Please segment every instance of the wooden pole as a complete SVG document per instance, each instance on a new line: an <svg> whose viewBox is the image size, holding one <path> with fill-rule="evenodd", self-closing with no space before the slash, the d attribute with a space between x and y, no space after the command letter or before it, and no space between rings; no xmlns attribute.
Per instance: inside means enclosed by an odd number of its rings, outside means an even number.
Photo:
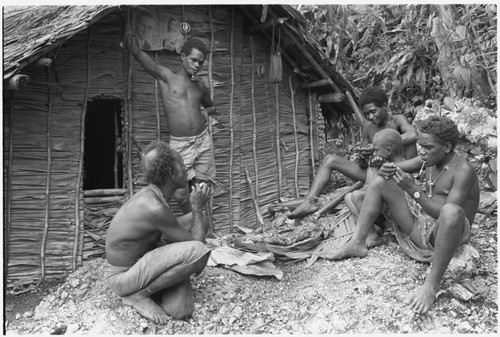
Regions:
<svg viewBox="0 0 500 337"><path fill-rule="evenodd" d="M311 167L312 177L314 181L315 175L315 167L314 144L313 133L314 127L313 129L314 119L313 113L312 94L311 89L308 89L308 93L309 115L309 137L310 151Z"/></svg>
<svg viewBox="0 0 500 337"><path fill-rule="evenodd" d="M46 135L47 143L47 164L46 175L45 198L45 209L44 226L44 230L42 238L41 249L41 278L44 279L45 277L45 251L46 247L49 228L50 202L50 192L51 170L52 165L51 150L51 120L52 106L51 77L51 69L47 67L48 97L47 126L47 131Z"/></svg>
<svg viewBox="0 0 500 337"><path fill-rule="evenodd" d="M84 198L85 197L108 196L122 195L120 196L122 196L126 194L127 190L122 188L118 188L116 189L101 189L87 190L83 191Z"/></svg>
<svg viewBox="0 0 500 337"><path fill-rule="evenodd" d="M280 119L279 112L280 114L279 93L279 84L274 82L275 104L275 127L276 149L277 164L278 176L278 199L282 198L282 172L281 162L280 139Z"/></svg>
<svg viewBox="0 0 500 337"><path fill-rule="evenodd" d="M361 188L364 184L362 181L358 181L350 187L345 191L331 201L329 203L313 214L313 218L317 220L318 219L324 214L328 211L332 209L342 202L346 194Z"/></svg>
<svg viewBox="0 0 500 337"><path fill-rule="evenodd" d="M7 222L6 231L6 238L5 242L6 248L6 260L8 263L9 253L10 232L11 224L11 211L12 189L12 184L13 152L13 137L14 129L13 125L14 107L14 91L12 91L10 98L9 126L9 148L8 161L7 184L6 209L7 214L6 218Z"/></svg>
<svg viewBox="0 0 500 337"><path fill-rule="evenodd" d="M85 124L87 109L89 92L90 88L91 74L91 32L92 26L89 26L87 40L87 81L82 107L80 134L80 143L79 164L78 175L76 183L75 194L75 237L73 253L73 270L76 270L78 255L78 248L80 232L80 192L82 176L84 151L85 129Z"/></svg>
<svg viewBox="0 0 500 337"><path fill-rule="evenodd" d="M255 199L258 207L259 203L259 173L257 151L256 145L257 143L257 118L256 114L255 91L255 51L253 42L253 38L254 37L250 36L251 58L251 73L252 71L251 80L251 98L252 106L253 128L252 141L253 153L255 181Z"/></svg>
<svg viewBox="0 0 500 337"><path fill-rule="evenodd" d="M295 165L294 172L295 186L296 198L299 198L298 175L298 168L299 164L300 156L299 157L300 152L298 140L297 129L296 113L295 104L295 92L294 90L291 75L289 78L290 93L291 97L290 96L292 112L293 120L293 126L295 146Z"/></svg>
<svg viewBox="0 0 500 337"><path fill-rule="evenodd" d="M212 7L210 5L208 6L209 12L209 18L210 38L211 36L209 59L208 74L209 80L210 96L213 102L214 98L213 75L213 58L215 39L214 32L212 11ZM205 207L209 223L209 228L211 232L215 235L214 229L212 209L213 209L213 193L212 193L208 202L208 207ZM211 140L213 147L213 139L211 118L209 114L207 117L208 129Z"/></svg>
<svg viewBox="0 0 500 337"><path fill-rule="evenodd" d="M157 132L157 141L160 141L161 127L161 122L159 105L158 92L158 81L155 77L154 81L155 95L155 106L156 112ZM154 53L155 57L155 61L157 65L158 63L158 52L156 51Z"/></svg>
<svg viewBox="0 0 500 337"><path fill-rule="evenodd" d="M28 75L22 74L17 74L3 81L3 89L6 90L18 90L21 86L26 86L28 82L30 79Z"/></svg>
<svg viewBox="0 0 500 337"><path fill-rule="evenodd" d="M233 204L232 200L233 190L233 186L232 173L233 169L234 141L233 118L234 91L235 84L234 81L234 61L233 57L234 31L234 7L232 7L230 46L230 67L231 81L230 100L229 119L230 141L230 152L229 175L229 201L230 223L230 234L233 230Z"/></svg>
<svg viewBox="0 0 500 337"><path fill-rule="evenodd" d="M359 125L363 125L366 120L363 113L361 111L359 107L355 101L353 96L352 95L349 90L346 90L346 97L347 97L349 102L355 113L355 116L358 121L361 124Z"/></svg>
<svg viewBox="0 0 500 337"><path fill-rule="evenodd" d="M339 92L335 92L333 93L323 94L319 95L317 101L320 103L336 103L341 102L345 99L345 95Z"/></svg>
<svg viewBox="0 0 500 337"><path fill-rule="evenodd" d="M127 140L126 147L127 145L127 183L129 195L129 199L133 196L134 192L133 184L132 167L132 140L133 122L131 97L132 87L131 78L132 80L132 74L133 56L129 49L128 54L128 70L126 86L126 114L127 118L126 122ZM127 29L130 27L130 23L131 15L129 6L127 15L128 25Z"/></svg>
<svg viewBox="0 0 500 337"><path fill-rule="evenodd" d="M328 79L323 79L307 83L303 84L301 84L301 88L309 88L325 86L330 86L332 85L332 81L329 77Z"/></svg>

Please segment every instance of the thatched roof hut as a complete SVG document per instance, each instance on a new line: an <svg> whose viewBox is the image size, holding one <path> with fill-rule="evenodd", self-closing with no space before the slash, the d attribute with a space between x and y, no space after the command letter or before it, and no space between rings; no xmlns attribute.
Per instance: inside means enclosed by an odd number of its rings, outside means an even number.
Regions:
<svg viewBox="0 0 500 337"><path fill-rule="evenodd" d="M200 75L210 89L219 110L212 119L211 130L215 148L217 178L220 183L213 200L215 233L228 233L238 227L256 227L258 214L269 219L268 205L285 197L299 197L308 190L318 159L318 119L322 118L315 108L320 102L330 114L355 116L354 90L324 55L316 38L309 33L308 23L300 13L287 5L173 5L169 6L41 6L4 8L4 82L3 99L5 235L7 281L13 285L56 276L75 268L85 259L103 255L106 229L116 210L136 191L142 187L140 168L140 149L156 138L168 140L169 134L156 83L122 46L123 37L136 10L144 10L155 13L157 19L164 20L167 15L189 25L192 30L181 37L195 36L204 40L210 49L208 64ZM269 82L271 46L280 43L283 62L282 81ZM179 55L174 48L158 48L148 53L161 64L176 68L180 63Z"/></svg>

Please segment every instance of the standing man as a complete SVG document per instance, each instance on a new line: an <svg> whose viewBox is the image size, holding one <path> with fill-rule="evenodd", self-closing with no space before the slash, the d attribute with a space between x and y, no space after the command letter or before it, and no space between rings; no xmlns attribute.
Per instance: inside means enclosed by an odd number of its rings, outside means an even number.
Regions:
<svg viewBox="0 0 500 337"><path fill-rule="evenodd" d="M182 65L175 71L154 62L148 55L139 48L137 37L128 35L126 39L126 44L132 54L149 74L153 76L158 81L164 109L169 127L170 133L170 146L180 154L187 169L188 181L197 182L203 181L210 185L215 180L215 168L212 139L207 126L209 115L214 113L216 109L206 86L194 77L201 70L207 53L205 44L199 39L191 38L182 46L181 55ZM188 213L192 210L189 200L189 186L187 185L174 193L174 197L184 212ZM207 213L211 213L211 209L206 209Z"/></svg>
<svg viewBox="0 0 500 337"><path fill-rule="evenodd" d="M384 90L378 87L367 87L362 92L360 96L360 103L364 115L367 120L363 125L361 146L365 147L372 143L374 135L379 131L388 128L398 131L401 135L403 143L403 156L408 159L416 156L416 132L404 115L390 115L387 110L388 98ZM333 170L337 170L351 179L358 181L364 181L365 172L360 176L359 166L355 163L345 158L332 154L328 154L320 164L318 172L304 201L292 212L287 214L289 219L301 218L316 211L318 208L316 205L316 199L330 180Z"/></svg>
<svg viewBox="0 0 500 337"><path fill-rule="evenodd" d="M210 251L204 244L208 219L202 213L202 209L209 199L210 187L203 185L196 185L190 195L193 211L178 218L173 215L168 201L175 190L187 184L187 175L180 155L163 142L154 142L147 147L142 158L142 170L149 185L139 191L118 210L109 227L106 237L106 256L108 264L105 274L106 281L112 290L121 297L124 304L133 307L141 315L162 325L168 321L169 315L179 319L189 316L194 310L194 304L190 276L201 272L207 263ZM157 305L151 296L158 293L161 297L161 306ZM170 243L162 246L159 242L162 236Z"/></svg>
<svg viewBox="0 0 500 337"><path fill-rule="evenodd" d="M457 249L470 240L471 228L479 203L479 190L478 179L474 168L454 150L459 138L459 132L454 122L445 117L432 116L426 120L417 122L419 152L420 156L404 162L384 164L379 171L379 176L369 186L363 202L353 238L347 244L331 254L327 259L339 259L351 257L365 257L368 253L365 242L374 220L379 214L385 201L393 220L396 237L401 247L410 257L423 262L431 262L430 273L422 286L407 296L406 302L415 312L426 313L433 305L444 273ZM425 189L420 188L408 172L416 172L420 169L422 173L425 167Z"/></svg>

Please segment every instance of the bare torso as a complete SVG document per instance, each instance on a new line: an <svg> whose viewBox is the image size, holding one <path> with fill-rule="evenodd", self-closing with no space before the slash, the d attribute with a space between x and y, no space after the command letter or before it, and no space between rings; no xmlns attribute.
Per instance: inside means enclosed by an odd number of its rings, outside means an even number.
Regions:
<svg viewBox="0 0 500 337"><path fill-rule="evenodd" d="M160 91L171 135L176 136L192 136L200 134L206 127L206 122L200 110L204 93L204 86L198 80L192 81L185 76L174 73L170 73L168 79L168 83L160 81Z"/></svg>
<svg viewBox="0 0 500 337"><path fill-rule="evenodd" d="M109 263L115 266L131 266L147 252L155 248L157 242L161 236L161 232L153 222L155 217L150 215L155 211L155 208L162 208L165 212L165 208L157 198L153 192L143 189L137 193L125 204L118 210L109 227L106 238L106 257Z"/></svg>
<svg viewBox="0 0 500 337"><path fill-rule="evenodd" d="M459 170L465 170L470 172L474 172L474 170L464 159L460 158L458 163L450 167L450 169L443 173L436 182L436 176L437 178L441 172L441 171L433 167L432 172L432 181L435 181L435 184L432 189L432 199L436 201L436 203L443 205L447 202L447 199L454 183L453 178ZM467 191L461 191L466 193L466 197L460 206L464 209L465 214L471 225L473 221L478 208L480 194L478 180L476 174L468 174L467 179L473 180L472 187ZM429 187L427 183L431 179L430 171L431 173L431 168L426 168L426 185L427 193L429 193Z"/></svg>

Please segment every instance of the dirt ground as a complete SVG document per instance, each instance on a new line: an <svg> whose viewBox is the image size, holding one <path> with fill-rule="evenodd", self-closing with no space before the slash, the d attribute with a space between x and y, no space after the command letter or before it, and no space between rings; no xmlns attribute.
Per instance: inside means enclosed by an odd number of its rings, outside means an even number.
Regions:
<svg viewBox="0 0 500 337"><path fill-rule="evenodd" d="M423 282L429 266L413 260L403 253L389 233L384 234L385 244L371 249L367 258L338 261L317 260L311 267L304 268L304 262L287 264L276 260L275 265L285 273L281 281L272 277L247 276L222 267L206 267L201 275L192 279L196 304L194 315L185 320L172 320L164 325L155 324L139 315L132 309L122 305L120 299L109 290L103 280L104 259L96 259L88 262L65 278L51 283L44 283L32 291L19 295L7 294L5 300L5 320L4 331L7 335L24 334L258 334L387 333L498 333L497 217L479 214L473 228L474 234L471 244L480 254L481 259L477 269L458 280L445 276L441 292L433 309L425 315L415 314L403 304L405 296Z"/></svg>

